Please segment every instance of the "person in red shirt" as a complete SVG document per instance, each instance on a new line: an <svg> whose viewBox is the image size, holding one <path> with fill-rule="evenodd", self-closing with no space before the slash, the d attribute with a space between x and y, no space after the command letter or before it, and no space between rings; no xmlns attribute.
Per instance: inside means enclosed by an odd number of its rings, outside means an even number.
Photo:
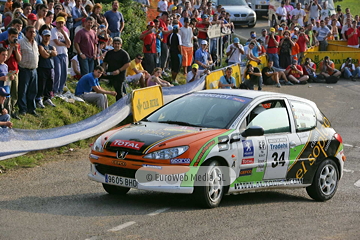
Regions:
<svg viewBox="0 0 360 240"><path fill-rule="evenodd" d="M265 37L265 44L267 47L267 51L268 61L273 61L274 63L274 67L276 68L280 68L279 63L278 47L280 42L280 37L276 35L275 34L276 31L275 28L270 28L270 32L268 36Z"/></svg>
<svg viewBox="0 0 360 240"><path fill-rule="evenodd" d="M359 33L357 27L357 22L355 21L353 21L351 27L347 31L348 40L347 38L348 45L346 46L354 48L359 48Z"/></svg>
<svg viewBox="0 0 360 240"><path fill-rule="evenodd" d="M157 55L156 50L156 35L154 30L155 24L153 21L150 21L147 26L147 30L143 31L141 35L140 34L140 38L143 42L143 46L144 60L142 63L143 67L147 72L151 72L155 69L156 65L156 59Z"/></svg>
<svg viewBox="0 0 360 240"><path fill-rule="evenodd" d="M201 16L202 20L196 24L196 28L197 28L199 32L197 37L200 42L203 40L207 40L208 39L208 35L207 34L208 28L210 24L208 15L204 14Z"/></svg>
<svg viewBox="0 0 360 240"><path fill-rule="evenodd" d="M307 43L309 42L309 38L308 37L305 33L305 31L304 27L300 27L300 31L298 37L297 43L299 47L299 53L298 57L299 59L299 63L301 63L303 58L304 58L304 53L307 49Z"/></svg>
<svg viewBox="0 0 360 240"><path fill-rule="evenodd" d="M298 54L300 53L300 48L297 42L298 38L298 36L297 35L293 35L291 38L294 43L294 46L292 46L291 51L292 59L294 59L298 60L299 58Z"/></svg>
<svg viewBox="0 0 360 240"><path fill-rule="evenodd" d="M285 73L288 79L289 80L294 83L299 84L306 84L308 79L309 79L309 76L303 74L303 70L301 66L297 64L297 60L292 60L292 64L287 67L285 71Z"/></svg>
<svg viewBox="0 0 360 240"><path fill-rule="evenodd" d="M8 70L9 72L13 72L14 79L11 83L10 94L11 95L10 112L12 118L20 120L20 117L16 114L15 110L15 106L17 102L18 96L18 74L19 70L18 63L19 62L21 61L20 46L17 42L18 35L19 33L17 29L15 28L9 28L8 31L8 39L5 40L0 42L0 46L5 48L8 49L8 57L6 61L4 63L8 65Z"/></svg>
<svg viewBox="0 0 360 240"><path fill-rule="evenodd" d="M168 58L168 52L169 52L167 44L169 34L173 33L172 32L172 30L169 30L168 27L168 20L169 16L168 12L162 12L160 19L159 17L159 21L160 23L159 28L162 28L163 37L163 41L161 43L161 49L160 66L163 70L164 68ZM146 69L149 73L153 71L149 71Z"/></svg>

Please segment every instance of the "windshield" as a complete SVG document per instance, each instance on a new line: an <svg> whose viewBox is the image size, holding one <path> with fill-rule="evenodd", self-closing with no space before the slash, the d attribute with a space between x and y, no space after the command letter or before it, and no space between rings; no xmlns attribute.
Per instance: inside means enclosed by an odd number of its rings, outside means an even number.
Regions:
<svg viewBox="0 0 360 240"><path fill-rule="evenodd" d="M168 104L158 110L146 118L145 121L158 122L173 124L185 125L202 127L213 128L221 128L223 129L227 127L238 113L251 99L236 96L220 94L194 93L193 94L187 95Z"/></svg>
<svg viewBox="0 0 360 240"><path fill-rule="evenodd" d="M235 5L248 5L248 3L244 0L218 0L218 5L228 6Z"/></svg>

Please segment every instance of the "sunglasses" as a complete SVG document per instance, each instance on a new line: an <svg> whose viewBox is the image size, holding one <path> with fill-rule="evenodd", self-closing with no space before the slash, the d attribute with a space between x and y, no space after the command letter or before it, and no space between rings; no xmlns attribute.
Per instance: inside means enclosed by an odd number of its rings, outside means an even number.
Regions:
<svg viewBox="0 0 360 240"><path fill-rule="evenodd" d="M21 12L15 12L15 14L21 14Z"/></svg>
<svg viewBox="0 0 360 240"><path fill-rule="evenodd" d="M63 10L60 8L55 8L55 10Z"/></svg>
<svg viewBox="0 0 360 240"><path fill-rule="evenodd" d="M141 58L137 57L138 60L143 60L143 58Z"/></svg>

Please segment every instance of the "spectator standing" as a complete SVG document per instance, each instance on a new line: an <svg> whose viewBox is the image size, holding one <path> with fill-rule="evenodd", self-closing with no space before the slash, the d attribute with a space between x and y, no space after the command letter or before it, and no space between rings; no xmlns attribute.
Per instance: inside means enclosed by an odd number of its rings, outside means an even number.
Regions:
<svg viewBox="0 0 360 240"><path fill-rule="evenodd" d="M169 49L168 51L168 48L167 43L169 34L172 33L172 30L169 30L168 25L169 14L165 11L166 12L163 12L160 18L159 17L160 25L159 25L162 29L163 36L163 40L161 43L161 49L160 66L163 70L168 60ZM147 70L149 72L153 72L148 70ZM147 61L146 59L145 61Z"/></svg>
<svg viewBox="0 0 360 240"><path fill-rule="evenodd" d="M34 26L35 26L36 30L39 30L41 26L45 24L45 18L47 14L48 10L48 9L47 5L43 4L41 4L38 9L37 14L36 13L37 20Z"/></svg>
<svg viewBox="0 0 360 240"><path fill-rule="evenodd" d="M279 65L279 61L278 48L280 41L280 37L276 35L275 34L276 29L272 27L271 29L270 27L270 32L268 36L266 36L265 40L265 44L267 47L267 51L266 51L268 58L269 61L273 61L275 67L277 68L281 67Z"/></svg>
<svg viewBox="0 0 360 240"><path fill-rule="evenodd" d="M234 38L233 43L228 46L226 50L226 54L228 58L228 65L236 64L237 63L241 63L241 57L243 53L244 55L244 48L240 43L240 41L238 37Z"/></svg>
<svg viewBox="0 0 360 240"><path fill-rule="evenodd" d="M167 0L160 0L158 3L157 8L157 12L162 13L162 12L166 12L168 9L168 4Z"/></svg>
<svg viewBox="0 0 360 240"><path fill-rule="evenodd" d="M64 2L62 4L63 7L65 12L67 15L66 22L66 26L69 30L71 32L73 28L74 22L72 14L72 8L70 4L69 5L70 1L71 0L64 0ZM56 8L55 9L56 11Z"/></svg>
<svg viewBox="0 0 360 240"><path fill-rule="evenodd" d="M291 63L291 58L292 50L291 52L292 47L296 44L291 40L290 35L290 33L287 29L284 33L284 37L280 40L279 47L280 47L279 62L280 68L286 69Z"/></svg>
<svg viewBox="0 0 360 240"><path fill-rule="evenodd" d="M33 115L38 116L35 110L36 108L35 100L37 93L37 80L38 78L36 69L38 68L39 55L38 46L35 40L36 30L34 26L27 26L25 29L25 38L19 40L22 58L19 64L19 78L18 95L18 99L19 113L22 115L29 113Z"/></svg>
<svg viewBox="0 0 360 240"><path fill-rule="evenodd" d="M285 1L281 1L281 6L279 6L276 10L276 14L279 21L280 22L282 20L286 20L287 16L287 11L285 7ZM273 25L272 27L274 27Z"/></svg>
<svg viewBox="0 0 360 240"><path fill-rule="evenodd" d="M301 4L299 1L296 5L296 8L290 12L291 16L295 19L296 19L298 24L303 27L304 25L304 23L306 15L305 11L301 8Z"/></svg>
<svg viewBox="0 0 360 240"><path fill-rule="evenodd" d="M32 7L30 3L23 3L23 13L27 18L28 16L32 11Z"/></svg>
<svg viewBox="0 0 360 240"><path fill-rule="evenodd" d="M101 13L102 9L102 5L98 3L97 3L94 5L93 12L91 15L95 20L96 25L104 25L106 30L108 27L108 23L104 15Z"/></svg>
<svg viewBox="0 0 360 240"><path fill-rule="evenodd" d="M328 44L327 40L330 35L331 35L331 31L325 24L324 20L321 20L320 23L320 27L318 33L317 38L319 42L319 51L326 51L327 49Z"/></svg>
<svg viewBox="0 0 360 240"><path fill-rule="evenodd" d="M74 29L82 24L82 19L87 17L87 14L84 8L81 4L81 0L75 0L75 5L72 9L71 12L73 19L73 29Z"/></svg>
<svg viewBox="0 0 360 240"><path fill-rule="evenodd" d="M331 16L331 12L330 11L327 7L328 7L328 3L327 1L323 1L323 7L320 11L320 20L325 20L326 17L330 17Z"/></svg>
<svg viewBox="0 0 360 240"><path fill-rule="evenodd" d="M322 10L322 9L319 3L318 4L318 0L315 0L310 3L312 4L309 4L307 8L308 8L309 14L309 19L311 19L318 20L320 15L319 14L320 10Z"/></svg>
<svg viewBox="0 0 360 240"><path fill-rule="evenodd" d="M5 60L7 59L8 55L8 51L4 47L0 47L0 87L4 89L6 93L10 93L11 81L14 79L13 76L9 76L8 73L8 67L6 63L5 65ZM4 103L4 107L6 110L6 114L8 114L11 110L11 102L10 97L7 97Z"/></svg>
<svg viewBox="0 0 360 240"><path fill-rule="evenodd" d="M54 63L54 77L53 92L55 96L62 94L63 90L67 77L67 63L68 49L71 44L69 37L64 28L65 22L65 18L59 16L56 20L56 27L51 29L50 45L56 48L57 55L53 57Z"/></svg>
<svg viewBox="0 0 360 240"><path fill-rule="evenodd" d="M38 98L37 106L41 108L45 108L44 103L53 107L57 106L51 101L54 79L54 62L53 58L57 56L56 48L50 45L49 46L51 34L50 30L44 30L42 33L42 42L38 45L40 55L39 60L37 72L38 76L38 87L37 100Z"/></svg>
<svg viewBox="0 0 360 240"><path fill-rule="evenodd" d="M299 59L299 63L301 63L303 58L304 58L304 54L307 49L307 43L309 42L309 38L308 37L305 33L305 31L304 27L301 27L300 30L298 37L297 43L299 46L299 53L298 57Z"/></svg>
<svg viewBox="0 0 360 240"><path fill-rule="evenodd" d="M78 58L80 66L81 74L84 75L88 73L93 72L94 68L94 62L97 57L97 37L95 32L91 29L95 21L93 17L87 17L85 21L85 27L76 33L74 40L74 45L76 50L78 54Z"/></svg>
<svg viewBox="0 0 360 240"><path fill-rule="evenodd" d="M102 88L99 83L99 79L105 70L100 66L95 66L94 71L83 76L81 78L76 86L75 95L83 99L84 101L97 104L95 105L102 110L106 109L108 106L108 102L106 94L113 95L111 96L115 96L118 94L114 91L108 91Z"/></svg>
<svg viewBox="0 0 360 240"><path fill-rule="evenodd" d="M194 35L193 34L193 30L190 26L190 19L185 17L184 22L184 26L180 28L180 32L179 33L181 37L181 41L182 43L181 47L182 61L182 65L184 69L184 74L186 75L188 71L188 69L191 65L193 60L193 39Z"/></svg>
<svg viewBox="0 0 360 240"><path fill-rule="evenodd" d="M173 27L173 31L169 36L168 40L168 44L170 52L171 65L172 79L173 82L177 83L176 78L180 70L181 66L182 59L181 50L181 44L182 46L181 38L180 34L178 34L179 29L179 25L174 25Z"/></svg>
<svg viewBox="0 0 360 240"><path fill-rule="evenodd" d="M210 59L211 57L207 50L207 46L208 42L205 40L203 40L200 42L201 46L195 53L195 63L197 63L199 67L199 70L205 70L209 68L212 63L212 60L209 61L209 57Z"/></svg>
<svg viewBox="0 0 360 240"><path fill-rule="evenodd" d="M112 4L112 10L107 11L104 15L108 23L108 28L110 31L110 37L112 38L116 37L120 37L122 32L125 25L124 17L123 17L122 13L118 11L119 6L119 2L117 1L113 1Z"/></svg>
<svg viewBox="0 0 360 240"><path fill-rule="evenodd" d="M12 128L13 124L10 120L11 120L11 118L6 109L2 107L4 104L7 98L10 94L6 92L4 88L2 87L0 87L0 127L5 128L10 127L8 128Z"/></svg>
<svg viewBox="0 0 360 240"><path fill-rule="evenodd" d="M10 93L11 96L10 101L11 99L9 106L9 112L11 115L11 117L20 120L20 117L16 114L15 110L15 106L17 102L18 98L18 81L19 83L18 74L19 70L18 63L21 61L20 46L16 39L17 39L18 35L19 34L17 29L13 28L9 28L7 32L8 32L8 39L5 40L0 42L0 47L5 47L3 48L8 49L8 56L5 62L5 63L8 67L8 71L11 71L13 76L13 81L11 82Z"/></svg>
<svg viewBox="0 0 360 240"><path fill-rule="evenodd" d="M116 36L113 40L113 45L114 49L107 52L103 61L103 68L107 71L106 75L109 79L110 82L114 87L117 94L116 96L116 100L122 99L123 89L123 83L125 80L126 69L130 66L130 62L131 60L128 53L122 49L122 39Z"/></svg>
<svg viewBox="0 0 360 240"><path fill-rule="evenodd" d="M348 45L346 46L354 48L359 48L359 29L357 27L357 22L353 20L351 28L348 29L347 34L348 39L347 40Z"/></svg>
<svg viewBox="0 0 360 240"><path fill-rule="evenodd" d="M161 44L163 40L163 37L162 28L160 28L160 23L158 19L154 19L155 28L156 38L156 67L158 67L160 66L161 48Z"/></svg>
<svg viewBox="0 0 360 240"><path fill-rule="evenodd" d="M143 49L144 57L143 66L145 70L149 73L153 71L156 66L156 61L157 57L156 50L156 40L157 38L154 30L155 23L151 21L150 21L147 26L147 30L143 31L141 35L140 34L140 38L143 42Z"/></svg>
<svg viewBox="0 0 360 240"><path fill-rule="evenodd" d="M291 11L295 8L290 4L290 0L285 0L285 4L284 6L287 12L287 25L289 25L291 21L291 13L290 15Z"/></svg>

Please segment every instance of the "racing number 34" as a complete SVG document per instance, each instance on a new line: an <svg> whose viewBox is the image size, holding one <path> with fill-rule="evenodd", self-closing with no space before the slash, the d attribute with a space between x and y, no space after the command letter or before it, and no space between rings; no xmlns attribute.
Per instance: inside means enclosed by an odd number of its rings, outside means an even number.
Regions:
<svg viewBox="0 0 360 240"><path fill-rule="evenodd" d="M285 152L283 152L285 151L281 152L280 157L278 152L274 152L272 155L272 157L274 160L274 162L272 162L272 167L274 168L278 166L278 164L281 164L283 167L285 164Z"/></svg>

